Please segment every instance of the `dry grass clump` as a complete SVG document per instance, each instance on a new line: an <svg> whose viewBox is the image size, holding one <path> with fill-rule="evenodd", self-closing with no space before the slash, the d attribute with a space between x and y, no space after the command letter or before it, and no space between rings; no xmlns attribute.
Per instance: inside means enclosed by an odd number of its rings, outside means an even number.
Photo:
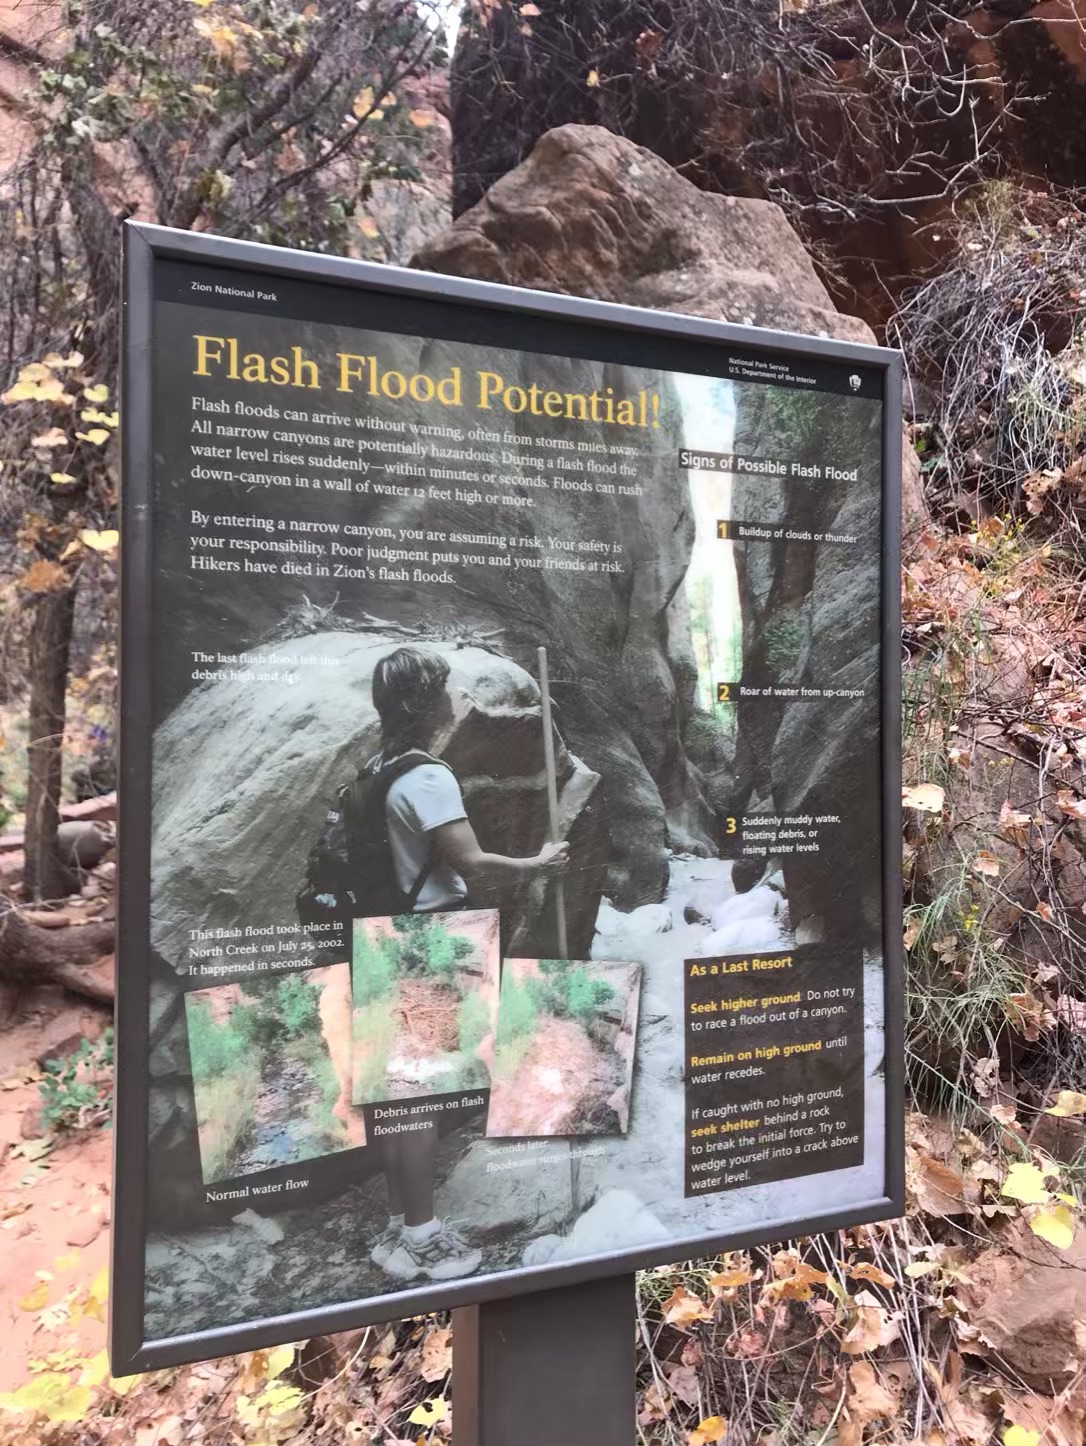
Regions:
<svg viewBox="0 0 1086 1446"><path fill-rule="evenodd" d="M888 340L906 353L909 395L932 502L950 515L973 521L1006 509L1047 517L1079 531L1086 508L1084 496L1086 436L1086 215L1082 193L1055 197L1001 182L986 186L961 220L958 255L942 272L910 295L888 328Z"/></svg>

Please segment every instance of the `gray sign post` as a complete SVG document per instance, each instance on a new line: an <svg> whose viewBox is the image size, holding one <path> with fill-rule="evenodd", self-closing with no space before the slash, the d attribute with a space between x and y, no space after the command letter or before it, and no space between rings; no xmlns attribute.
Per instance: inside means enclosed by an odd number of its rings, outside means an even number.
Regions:
<svg viewBox="0 0 1086 1446"><path fill-rule="evenodd" d="M453 1365L452 1382L453 1446L629 1446L635 1439L635 1353L636 1297L634 1276L627 1274L459 1309L453 1313Z"/></svg>

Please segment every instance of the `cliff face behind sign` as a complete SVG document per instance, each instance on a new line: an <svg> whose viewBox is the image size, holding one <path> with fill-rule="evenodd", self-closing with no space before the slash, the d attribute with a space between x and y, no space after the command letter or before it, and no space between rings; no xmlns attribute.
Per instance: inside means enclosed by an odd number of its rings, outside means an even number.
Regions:
<svg viewBox="0 0 1086 1446"><path fill-rule="evenodd" d="M598 127L567 125L544 135L526 161L502 179L448 230L420 251L413 263L426 269L717 319L866 342L874 339L863 322L837 313L809 258L779 208L767 202L718 196L700 191L651 153ZM801 490L759 479L736 484L735 516L856 535L860 544L842 549L736 547L746 657L757 672L794 621L815 644L797 642L786 668L821 686L845 686L854 672L870 680L875 658L855 656L850 643L868 631L878 608L879 538L876 517L855 515L848 482ZM664 625L639 630L638 662L654 683L646 694L642 676L609 711L607 735L615 767L600 765L612 817L652 821L650 834L620 842L638 881L652 879L651 844L667 819L677 842L689 836L689 818L676 814L675 803L691 795L677 785L692 774L719 810L729 799L727 779L701 779L680 742L690 711L688 662L667 521L645 496L641 516L659 560L640 574L629 605ZM859 785L849 768L850 739L875 724L878 698L870 695L844 709L838 699L791 710L762 702L740 712L739 765L744 787L730 799L732 809L772 794L777 809L850 813ZM790 403L750 392L738 404L736 448L754 455L794 456L815 463L879 466L880 446L874 409L845 397L823 398L789 435ZM800 733L811 723L810 708L832 710L838 747L813 751ZM911 527L924 513L914 452L905 452L905 522ZM598 721L572 706L567 723L573 741ZM639 888L615 900L624 908L654 896ZM877 800L868 797L859 816L867 817ZM801 913L815 909L813 897L803 899ZM796 778L797 757L806 773Z"/></svg>
<svg viewBox="0 0 1086 1446"><path fill-rule="evenodd" d="M551 0L527 26L514 7L471 7L461 28L450 78L454 211L468 207L527 156L542 134L569 123L601 125L647 148L708 192L779 199L823 258L835 297L876 325L885 319L896 294L954 250L954 215L963 192L994 176L1043 179L1059 188L1081 186L1086 156L1086 126L1074 123L1086 103L1086 32L1082 0L954 0L951 4L921 5L885 0L685 0L664 7L652 0Z"/></svg>
<svg viewBox="0 0 1086 1446"><path fill-rule="evenodd" d="M460 571L454 586L421 592L411 583L385 583L379 611L400 625L463 641L481 638L534 676L538 645L548 648L558 727L572 751L600 776L611 842L606 892L623 911L660 899L667 886L668 850L714 851L715 817L730 794L726 760L689 756L696 676L683 586L695 530L690 504L673 462L683 439L673 395L665 388L652 458L630 457L633 477L612 477L619 442L603 425L585 424L578 437L602 451L586 455L586 479L604 475L640 489L633 497L537 491L530 516L508 525L537 535L611 538L620 548L624 570L609 575L479 566ZM650 153L599 128L569 126L543 137L530 158L415 257L416 265L438 271L735 321L868 340L865 326L835 312L800 243L776 206L701 193ZM366 622L337 580L305 578L306 607L283 623L284 583L252 579L243 593L225 586L207 599L238 652L261 645L277 626L279 639ZM469 533L477 528L473 507L460 501L376 498L371 521L395 529L422 526ZM661 384L658 372L575 360L573 381L587 390L611 385L618 396ZM438 370L456 360L454 345L400 336L395 343L400 365ZM506 352L501 362L506 382L549 382L546 357ZM181 651L207 646L207 608L178 617ZM186 537L163 540L163 565L187 570ZM351 497L326 493L322 505L328 518L352 519ZM748 629L756 627L760 603L742 578L740 602ZM533 440L546 419L521 415L515 432ZM826 491L815 528L831 526L836 493ZM824 427L833 430L835 403L828 403ZM516 465L516 442L500 445Z"/></svg>
<svg viewBox="0 0 1086 1446"><path fill-rule="evenodd" d="M735 550L743 618L744 683L762 688L775 685L833 690L845 696L807 698L792 702L760 697L739 701L735 812L768 802L783 815L835 816L849 821L849 829L826 829L813 861L798 853L782 860L793 925L847 938L858 930L877 951L882 927L880 877L869 856L855 848L855 840L880 837L880 776L877 758L867 746L879 735L881 518L870 504L870 491L852 481L824 478L803 487L776 478L747 476L737 479L732 498L736 517L798 533L819 533L856 540L812 546L803 540L780 546L736 543ZM846 396L805 395L770 390L742 395L737 409L736 450L747 455L789 458L816 469L831 465L868 483L879 471L881 448L880 417L872 404Z"/></svg>

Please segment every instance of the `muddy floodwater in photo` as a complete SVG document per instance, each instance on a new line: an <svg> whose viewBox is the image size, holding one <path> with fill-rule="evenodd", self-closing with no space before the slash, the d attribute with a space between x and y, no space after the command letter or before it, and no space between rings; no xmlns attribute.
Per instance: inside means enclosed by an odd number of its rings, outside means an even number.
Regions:
<svg viewBox="0 0 1086 1446"><path fill-rule="evenodd" d="M459 1092L488 1087L493 1059L499 988L499 914L494 909L355 920L352 971L353 1021L352 1027L353 1101L358 1104Z"/></svg>
<svg viewBox="0 0 1086 1446"><path fill-rule="evenodd" d="M350 1119L346 1047L348 1012L347 965L339 964L266 979L258 979L191 992L186 997L186 1013L203 1178L207 1184L327 1155L360 1143L360 1123Z"/></svg>
<svg viewBox="0 0 1086 1446"><path fill-rule="evenodd" d="M640 964L586 961L512 959L504 961L498 1022L497 1045L487 1131L490 1138L626 1134L628 1124L642 969Z"/></svg>

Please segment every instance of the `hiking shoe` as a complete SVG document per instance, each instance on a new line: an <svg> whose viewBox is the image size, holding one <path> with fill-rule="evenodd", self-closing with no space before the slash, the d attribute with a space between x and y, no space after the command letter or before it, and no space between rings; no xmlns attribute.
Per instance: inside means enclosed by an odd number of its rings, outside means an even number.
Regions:
<svg viewBox="0 0 1086 1446"><path fill-rule="evenodd" d="M458 1232L446 1224L422 1242L413 1242L402 1234L396 1247L383 1262L382 1267L386 1273L399 1280L411 1280L423 1276L436 1281L453 1279L475 1273L482 1261L481 1251L470 1246Z"/></svg>
<svg viewBox="0 0 1086 1446"><path fill-rule="evenodd" d="M379 1267L384 1269L388 1260L396 1250L401 1241L401 1228L390 1224L386 1226L378 1237L370 1251L370 1260Z"/></svg>

